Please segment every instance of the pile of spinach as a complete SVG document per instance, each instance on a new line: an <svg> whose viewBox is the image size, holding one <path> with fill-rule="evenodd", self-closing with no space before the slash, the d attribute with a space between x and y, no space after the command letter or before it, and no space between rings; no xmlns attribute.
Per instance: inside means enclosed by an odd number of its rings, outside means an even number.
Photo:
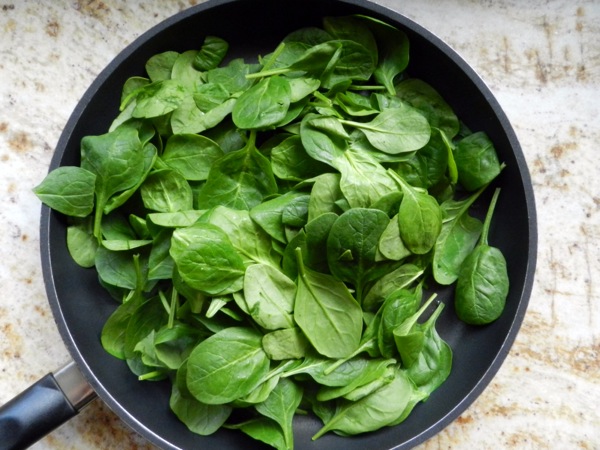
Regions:
<svg viewBox="0 0 600 450"><path fill-rule="evenodd" d="M288 34L276 49L250 63L240 59L226 60L228 42L213 36L206 37L200 50L159 53L146 62L147 77L132 77L124 84L119 114L106 134L86 137L81 141L81 165L56 168L34 191L46 205L71 217L67 232L68 249L78 265L96 268L100 282L119 303L103 329L101 340L107 352L124 360L140 380L171 380L170 409L194 432L205 436L222 427L235 428L278 449L293 448L293 415L312 410L325 424L314 439L329 431L348 436L399 424L449 376L453 352L434 327L445 305L436 301L435 286L451 286L461 277L457 311L465 320L488 322L500 316L508 288L508 278L494 269L503 259L488 245L482 222L468 211L502 168L490 139L482 132L471 132L430 84L409 76L409 42L403 31L365 16L325 17L321 28L309 27Z"/></svg>

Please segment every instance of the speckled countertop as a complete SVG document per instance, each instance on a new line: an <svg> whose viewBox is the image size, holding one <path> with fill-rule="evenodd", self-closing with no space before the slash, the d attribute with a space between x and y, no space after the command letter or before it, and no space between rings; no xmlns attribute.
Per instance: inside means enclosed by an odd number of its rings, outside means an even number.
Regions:
<svg viewBox="0 0 600 450"><path fill-rule="evenodd" d="M600 140L600 2L593 0L378 0L425 26L459 52L479 73L493 91L514 126L531 171L538 209L539 251L536 279L529 307L520 333L502 368L487 389L462 416L419 449L600 449L600 168L598 148ZM145 30L178 11L190 7L195 1L60 0L49 2L26 0L0 0L0 289L0 405L41 377L70 359L58 333L46 299L40 265L38 229L40 204L30 190L43 179L62 128L86 88L116 54ZM78 416L33 446L37 449L138 449L150 446L128 429L98 400Z"/></svg>

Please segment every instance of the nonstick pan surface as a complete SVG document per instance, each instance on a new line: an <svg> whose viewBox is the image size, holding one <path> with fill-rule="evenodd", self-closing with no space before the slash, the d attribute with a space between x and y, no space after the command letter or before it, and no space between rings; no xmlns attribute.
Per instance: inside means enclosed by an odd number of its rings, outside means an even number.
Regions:
<svg viewBox="0 0 600 450"><path fill-rule="evenodd" d="M50 170L63 165L79 165L80 140L85 136L105 133L118 111L121 88L127 77L143 74L145 63L150 56L168 50L182 51L198 48L206 35L220 36L230 43L230 55L251 60L272 50L287 33L305 26L316 25L327 15L367 14L393 24L407 33L411 47L410 73L435 87L471 129L484 131L492 138L501 160L507 164L496 185L503 189L495 212L490 241L502 250L508 262L511 287L505 312L499 320L486 327L470 327L458 321L451 307L447 309L438 322L439 333L452 347L454 354L453 371L445 383L402 424L358 437L344 438L329 434L313 443L310 438L320 427L317 419L307 416L297 418L295 424L296 449L351 450L409 448L429 438L446 426L470 405L490 382L508 353L522 322L532 287L537 243L535 210L532 186L521 149L508 120L489 90L473 70L451 49L428 31L406 18L381 6L366 1L300 0L210 0L168 19L140 37L115 58L88 89L72 115L58 143ZM205 448L232 449L261 448L261 444L236 431L222 430L211 436L203 437L192 434L169 410L170 385L165 382L139 382L124 363L103 351L99 338L103 325L117 304L100 285L94 269L84 269L75 264L66 249L66 218L43 206L41 224L41 238L43 271L50 304L61 334L76 364L99 397L129 425L152 443L163 448ZM437 298L451 305L451 291L446 291Z"/></svg>

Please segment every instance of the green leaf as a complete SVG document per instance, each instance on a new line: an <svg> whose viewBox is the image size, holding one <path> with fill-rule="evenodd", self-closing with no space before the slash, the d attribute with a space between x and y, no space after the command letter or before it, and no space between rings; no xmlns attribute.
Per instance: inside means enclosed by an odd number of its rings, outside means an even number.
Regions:
<svg viewBox="0 0 600 450"><path fill-rule="evenodd" d="M461 185L469 191L474 191L483 186L488 184L499 175L501 168L496 151L492 142L484 132L478 132L461 139L455 149L454 158L458 171L458 180Z"/></svg>
<svg viewBox="0 0 600 450"><path fill-rule="evenodd" d="M166 80L170 79L173 65L180 53L171 50L151 56L148 60L145 66L145 69L149 76L151 81L154 82Z"/></svg>
<svg viewBox="0 0 600 450"><path fill-rule="evenodd" d="M217 431L226 421L229 417L233 409L230 405L210 405L200 402L192 397L183 395L179 389L176 383L173 383L169 404L171 409L180 420L194 433L204 436L210 435Z"/></svg>
<svg viewBox="0 0 600 450"><path fill-rule="evenodd" d="M356 288L357 299L362 299L363 290L366 282L370 279L375 263L380 236L386 228L390 220L386 214L379 210L362 208L353 208L343 213L333 224L327 242L327 258L330 271L334 276L343 281L353 284Z"/></svg>
<svg viewBox="0 0 600 450"><path fill-rule="evenodd" d="M247 268L244 278L244 297L251 316L259 325L269 330L276 330L280 328L290 328L294 326L294 320L292 314L294 307L294 301L296 293L296 286L293 281L276 268L272 266L263 264L254 264Z"/></svg>
<svg viewBox="0 0 600 450"><path fill-rule="evenodd" d="M240 290L242 286L245 268L242 260L235 250L227 236L222 230L212 224L198 223L191 227L178 229L173 232L170 253L183 280L194 289L213 295L217 294L222 295Z"/></svg>
<svg viewBox="0 0 600 450"><path fill-rule="evenodd" d="M77 217L86 217L92 212L94 205L94 194L96 175L93 173L80 167L70 166L62 166L48 173L46 177L33 191L43 203L53 209L66 215Z"/></svg>
<svg viewBox="0 0 600 450"><path fill-rule="evenodd" d="M215 36L206 36L200 50L197 54L193 62L194 68L201 71L207 71L216 68L221 62L227 53L230 45L224 40Z"/></svg>
<svg viewBox="0 0 600 450"><path fill-rule="evenodd" d="M242 94L239 98L232 111L232 119L236 126L243 129L264 129L278 125L285 117L290 104L290 99L291 91L289 83L285 78L278 76L273 76L261 80L254 86Z"/></svg>
<svg viewBox="0 0 600 450"><path fill-rule="evenodd" d="M260 203L264 198L277 192L277 186L268 159L264 156L252 145L247 145L245 148L225 155L213 163L206 183L200 190L198 197L198 209L208 209L214 206L223 205L231 208L249 210Z"/></svg>
<svg viewBox="0 0 600 450"><path fill-rule="evenodd" d="M371 394L366 396L355 402L345 401L339 406L336 413L311 439L315 440L327 432L334 430L345 434L352 435L376 430L387 425L398 418L403 412L408 403L413 388L411 382L403 372L396 369L394 380Z"/></svg>
<svg viewBox="0 0 600 450"><path fill-rule="evenodd" d="M191 210L193 206L193 199L191 187L181 173L175 170L167 169L151 172L139 189L145 207L150 210L168 213Z"/></svg>
<svg viewBox="0 0 600 450"><path fill-rule="evenodd" d="M342 358L349 355L358 347L362 331L362 310L343 283L330 276L314 272L304 267L300 249L296 249L299 270L298 287L295 302L295 320L313 346L319 353L332 358Z"/></svg>
<svg viewBox="0 0 600 450"><path fill-rule="evenodd" d="M473 251L464 261L461 267L455 289L455 309L459 318L468 324L479 325L488 324L499 318L504 309L510 285L505 257L500 249L488 245L488 235L492 217L500 191L498 187L494 193L487 213L479 243Z"/></svg>
<svg viewBox="0 0 600 450"><path fill-rule="evenodd" d="M421 112L427 119L431 126L440 129L451 140L456 136L460 128L459 121L454 111L436 90L424 81L416 78L409 78L402 81L395 86L397 96Z"/></svg>
<svg viewBox="0 0 600 450"><path fill-rule="evenodd" d="M439 284L449 285L455 282L458 277L463 261L473 250L480 236L482 228L482 223L468 214L469 209L483 191L483 188L464 200L446 200L441 206L444 216L442 228L435 245L432 266L434 278Z"/></svg>
<svg viewBox="0 0 600 450"><path fill-rule="evenodd" d="M394 176L401 186L404 194L399 208L398 219L400 231L400 235L405 245L412 253L419 254L426 254L432 249L441 231L442 223L442 212L440 207L435 198L425 192L420 191L412 187L396 175Z"/></svg>
<svg viewBox="0 0 600 450"><path fill-rule="evenodd" d="M293 432L292 423L294 415L302 399L303 389L288 378L282 378L275 388L264 402L255 406L256 410L262 415L270 418L279 424L283 432L285 442L288 448L293 448Z"/></svg>
<svg viewBox="0 0 600 450"><path fill-rule="evenodd" d="M262 339L261 334L249 328L231 327L223 330L206 339L196 346L190 355L187 365L187 385L190 392L196 399L204 403L214 405L225 404L244 396L248 394L260 384L269 369L269 359L262 349L261 343Z"/></svg>
<svg viewBox="0 0 600 450"><path fill-rule="evenodd" d="M379 114L370 122L364 123L344 120L343 123L360 129L366 136L369 142L376 148L382 152L395 155L396 154L414 151L419 149L426 145L430 138L431 130L426 118L416 110L407 106L400 108L394 108L386 109Z"/></svg>
<svg viewBox="0 0 600 450"><path fill-rule="evenodd" d="M179 134L171 136L168 140L161 158L164 163L171 168L177 170L188 180L205 180L208 176L211 165L223 155L223 151L215 142L201 135L191 134Z"/></svg>
<svg viewBox="0 0 600 450"><path fill-rule="evenodd" d="M309 349L310 345L301 330L297 327L286 328L270 332L264 335L262 343L264 350L271 360L280 360L299 359L304 357Z"/></svg>
<svg viewBox="0 0 600 450"><path fill-rule="evenodd" d="M145 86L140 90L136 97L136 105L134 110L132 116L136 118L152 118L164 115L177 109L185 99L186 91L180 81L167 79L169 80L157 81Z"/></svg>

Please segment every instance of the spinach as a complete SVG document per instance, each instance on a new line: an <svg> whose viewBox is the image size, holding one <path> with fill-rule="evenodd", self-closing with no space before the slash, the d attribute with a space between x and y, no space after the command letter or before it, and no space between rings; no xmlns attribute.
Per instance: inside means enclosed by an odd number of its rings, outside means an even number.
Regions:
<svg viewBox="0 0 600 450"><path fill-rule="evenodd" d="M377 272L375 262L379 240L390 220L386 214L376 209L352 208L341 215L333 223L327 241L327 260L331 273L339 279L355 286L357 301L362 302L364 285L374 277Z"/></svg>
<svg viewBox="0 0 600 450"><path fill-rule="evenodd" d="M249 393L260 384L267 373L269 368L269 359L262 349L261 343L262 337L260 333L249 328L235 327L229 327L217 333L198 344L190 354L187 364L187 385L190 392L196 399L207 404L216 405L226 404L240 397ZM237 381L231 384L232 379Z"/></svg>
<svg viewBox="0 0 600 450"><path fill-rule="evenodd" d="M432 267L435 280L441 284L448 285L455 282L464 259L470 254L476 244L481 232L482 224L478 219L472 217L467 213L470 207L483 191L483 188L464 200L449 199L441 204L444 217L441 230L435 245Z"/></svg>
<svg viewBox="0 0 600 450"><path fill-rule="evenodd" d="M183 280L194 289L210 294L222 294L234 292L242 288L243 279L245 268L242 259L236 251L225 233L219 228L213 225L199 222L191 227L175 230L173 234L170 253Z"/></svg>
<svg viewBox="0 0 600 450"><path fill-rule="evenodd" d="M461 185L469 191L474 191L489 183L499 175L502 168L492 142L484 132L476 132L461 139L455 149L454 156L458 171L458 180Z"/></svg>
<svg viewBox="0 0 600 450"><path fill-rule="evenodd" d="M277 185L268 159L257 150L254 144L254 138L251 138L245 148L226 154L213 163L209 172L207 180L198 193L197 204L197 209L206 209L220 205L227 206L237 209L249 209L261 203L264 198L277 192Z"/></svg>
<svg viewBox="0 0 600 450"><path fill-rule="evenodd" d="M488 236L493 213L500 191L496 189L490 204L479 243L470 255L466 257L460 269L455 290L455 309L460 319L470 324L480 325L492 322L498 318L504 309L509 288L509 282L506 261L500 249L488 245Z"/></svg>
<svg viewBox="0 0 600 450"><path fill-rule="evenodd" d="M398 218L400 234L402 241L411 252L417 254L426 254L433 248L441 231L442 225L442 210L434 197L411 186L400 178L399 176L394 174L394 178L397 180L403 191L403 195L398 214Z"/></svg>
<svg viewBox="0 0 600 450"><path fill-rule="evenodd" d="M277 449L293 449L293 417L300 411L315 414L324 424L315 439L330 431L347 436L399 424L450 375L453 351L435 329L445 304L432 308L437 288L456 285L454 304L458 317L469 323L489 323L502 312L508 288L507 266L499 250L486 243L498 193L494 194L484 223L469 214L485 202L483 193L504 167L484 131L470 132L434 87L411 76L408 35L371 16L324 17L321 27L311 26L289 33L276 48L251 63L230 57L228 43L217 36L205 36L199 49L162 52L147 59L145 74L127 79L120 94L119 112L105 134L82 138L80 165L55 169L33 191L46 204L67 217L67 248L77 264L97 270L99 282L117 302L99 337L106 352L125 361L138 380L166 380L172 384L169 408L192 432L208 436L223 427L238 430Z"/></svg>
<svg viewBox="0 0 600 450"><path fill-rule="evenodd" d="M294 317L296 322L313 346L320 354L332 358L342 358L350 354L358 347L362 330L362 311L359 304L352 296L346 285L329 275L314 272L304 266L301 250L296 249L299 273L298 280L298 285L294 308Z"/></svg>
<svg viewBox="0 0 600 450"><path fill-rule="evenodd" d="M94 207L94 198L96 175L93 173L80 167L70 166L60 167L53 171L34 189L34 193L46 204L53 209L67 215L75 217L87 217L92 211Z"/></svg>

